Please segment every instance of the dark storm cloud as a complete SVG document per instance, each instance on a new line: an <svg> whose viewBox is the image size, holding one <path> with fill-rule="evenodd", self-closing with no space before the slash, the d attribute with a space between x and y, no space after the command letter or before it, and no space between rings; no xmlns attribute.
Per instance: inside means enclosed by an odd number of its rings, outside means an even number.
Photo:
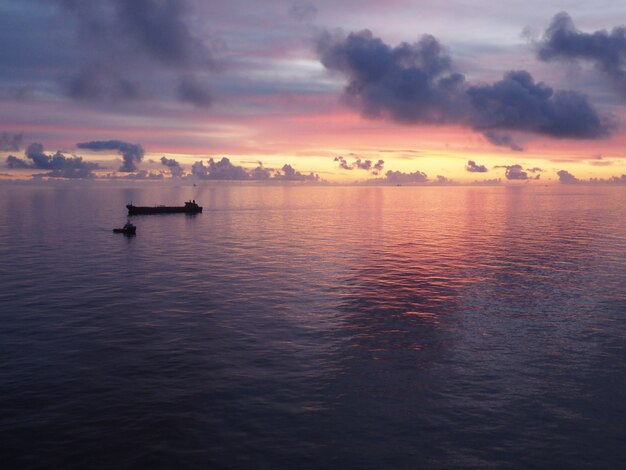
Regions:
<svg viewBox="0 0 626 470"><path fill-rule="evenodd" d="M524 150L522 147L515 142L510 134L506 133L492 131L488 131L483 134L488 141L494 145L499 146L507 147L514 151L520 152Z"/></svg>
<svg viewBox="0 0 626 470"><path fill-rule="evenodd" d="M471 121L475 129L519 130L563 138L598 138L608 136L614 127L612 123L598 115L585 96L573 91L555 91L542 83L535 83L533 78L527 71L513 71L505 74L503 79L491 85L480 85L467 87L466 93L470 100L472 107Z"/></svg>
<svg viewBox="0 0 626 470"><path fill-rule="evenodd" d="M79 143L76 146L81 149L87 149L95 151L114 150L123 156L123 163L118 171L125 172L133 172L138 170L137 165L143 158L144 154L144 150L142 146L138 144L133 144L117 140L111 140L107 141L95 141Z"/></svg>
<svg viewBox="0 0 626 470"><path fill-rule="evenodd" d="M192 78L195 71L213 69L215 65L208 47L192 34L187 23L187 2L183 0L111 0L107 2L68 0L48 0L60 6L69 28L75 27L75 33L78 40L75 49L83 59L76 72L65 76L61 81L66 94L74 99L115 102L160 95L163 91L155 88L166 86L170 83L177 83L172 94L182 101L190 102L197 106L207 106L210 102L209 92ZM160 76L159 85L155 85L153 77Z"/></svg>
<svg viewBox="0 0 626 470"><path fill-rule="evenodd" d="M162 165L167 167L170 170L172 177L179 177L183 176L184 171L178 162L174 159L170 159L164 156L160 160Z"/></svg>
<svg viewBox="0 0 626 470"><path fill-rule="evenodd" d="M33 143L28 146L25 152L26 159L21 159L12 155L7 157L7 164L9 168L20 169L37 169L52 170L48 173L37 176L41 176L71 178L89 178L93 177L93 170L100 168L96 163L88 162L77 156L68 157L58 150L54 155L49 155L44 152L43 144L37 143Z"/></svg>
<svg viewBox="0 0 626 470"><path fill-rule="evenodd" d="M581 182L574 175L569 172L565 170L558 170L557 174L559 178L559 182L565 184L575 184Z"/></svg>
<svg viewBox="0 0 626 470"><path fill-rule="evenodd" d="M390 117L396 121L406 123L452 123L464 125L483 132L494 131L525 131L554 137L597 138L608 136L614 126L606 117L601 117L589 103L585 96L572 91L555 91L542 83L536 83L527 71L510 71L502 79L492 84L469 85L462 74L455 71L451 59L443 47L434 37L425 35L415 44L404 43L392 48L367 30L347 35L324 33L317 40L317 49L321 62L327 69L345 74L349 82L344 90L343 99L367 117Z"/></svg>
<svg viewBox="0 0 626 470"><path fill-rule="evenodd" d="M553 17L552 21L541 39L537 44L537 55L539 59L544 61L557 60L581 60L590 62L600 71L610 78L622 96L626 97L626 27L622 26L613 28L610 32L603 30L587 33L582 32L576 28L570 16L566 12L561 12Z"/></svg>
<svg viewBox="0 0 626 470"><path fill-rule="evenodd" d="M2 132L0 135L0 151L16 151L20 150L22 144L23 138L23 132L14 133L6 132Z"/></svg>
<svg viewBox="0 0 626 470"><path fill-rule="evenodd" d="M384 43L381 39L374 37L370 31L364 30L347 36L324 33L317 42L317 50L322 63L327 69L341 72L348 77L349 83L344 92L344 99L370 117L377 117L387 114L397 121L406 122L448 122L457 106L458 96L465 77L451 70L452 61L437 40L431 36L424 36L415 44L403 43L393 48Z"/></svg>
<svg viewBox="0 0 626 470"><path fill-rule="evenodd" d="M469 160L466 166L466 171L471 172L477 172L481 173L488 172L488 170L486 166L476 164L474 160Z"/></svg>
<svg viewBox="0 0 626 470"><path fill-rule="evenodd" d="M411 173L407 173L399 171L395 171L389 170L386 174L386 181L394 184L409 183L425 183L429 180L427 176L424 172L416 171Z"/></svg>

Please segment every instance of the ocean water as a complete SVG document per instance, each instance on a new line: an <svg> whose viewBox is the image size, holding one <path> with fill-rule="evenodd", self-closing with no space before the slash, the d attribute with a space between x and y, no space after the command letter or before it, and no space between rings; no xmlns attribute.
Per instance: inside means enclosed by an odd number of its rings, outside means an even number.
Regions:
<svg viewBox="0 0 626 470"><path fill-rule="evenodd" d="M314 187L310 186L60 187L0 186L0 458L3 468L585 468L625 468L626 459L626 187ZM134 216L138 235L130 238L110 231L126 221L125 204L179 204L192 197L205 207L201 215Z"/></svg>

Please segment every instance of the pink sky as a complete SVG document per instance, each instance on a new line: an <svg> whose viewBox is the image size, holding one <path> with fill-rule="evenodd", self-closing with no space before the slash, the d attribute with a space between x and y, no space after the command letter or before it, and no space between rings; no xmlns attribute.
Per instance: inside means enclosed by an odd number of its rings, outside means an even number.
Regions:
<svg viewBox="0 0 626 470"><path fill-rule="evenodd" d="M489 2L382 2L278 1L260 3L244 0L224 2L172 1L167 12L151 0L131 6L119 0L93 4L30 0L0 7L0 38L5 46L0 54L0 101L1 162L11 155L33 166L23 150L34 142L41 143L49 156L60 150L106 166L100 173L115 171L120 159L118 152L77 149L77 142L120 141L141 145L146 152L137 169L164 171L148 161L174 157L187 173L195 161L226 157L250 170L261 160L265 167L279 169L286 163L305 173L316 172L327 181L353 181L385 176L385 171L425 172L432 181L438 174L460 182L504 178L504 170L494 166L541 167L541 181L558 180L557 171L566 170L581 179L618 177L626 173L625 98L624 50L612 50L623 62L612 69L606 62L606 50L555 52L547 59L538 52L553 17L563 10L570 16L579 37L605 29L607 38L626 16L626 7L610 1L581 4L577 2L509 2L500 6ZM371 67L376 74L376 51L362 59L372 64L328 62L329 54L338 60L354 60L348 44L350 33L371 30L370 44L383 44L392 55L401 42L410 43L414 53L422 53L418 43L424 34L432 35L443 48L440 57L450 58L451 66L432 80L457 72L464 74L463 90L508 85L502 78L511 70L526 70L536 83L583 97L593 115L613 122L608 130L581 139L572 131L546 131L525 121L490 124L496 136L489 140L481 105L463 117L465 104L433 105L445 118L436 120L415 109L425 103L418 100L407 104L409 118L402 117L405 107L380 97L396 91L391 84L368 81L362 74ZM339 168L337 155L352 164L357 160L385 160L382 174ZM344 88L349 85L371 87L350 102ZM465 171L469 159L489 169L481 174ZM320 38L326 34L335 38L331 46L320 47ZM410 66L420 72L427 69L423 57ZM25 174L4 164L2 174ZM561 129L562 123L554 121L549 129ZM400 74L410 67L399 61ZM155 13L146 16L140 5Z"/></svg>

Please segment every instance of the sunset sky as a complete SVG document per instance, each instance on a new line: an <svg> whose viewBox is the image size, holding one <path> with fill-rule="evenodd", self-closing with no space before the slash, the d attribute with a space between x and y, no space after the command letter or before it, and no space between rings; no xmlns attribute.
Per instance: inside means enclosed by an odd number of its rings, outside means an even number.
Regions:
<svg viewBox="0 0 626 470"><path fill-rule="evenodd" d="M27 178L31 175L79 179L190 177L199 179L288 180L344 182L373 180L390 183L459 182L488 181L578 182L593 179L626 183L626 111L626 3L619 1L513 1L509 2L408 0L370 1L135 0L11 0L0 3L0 179Z"/></svg>

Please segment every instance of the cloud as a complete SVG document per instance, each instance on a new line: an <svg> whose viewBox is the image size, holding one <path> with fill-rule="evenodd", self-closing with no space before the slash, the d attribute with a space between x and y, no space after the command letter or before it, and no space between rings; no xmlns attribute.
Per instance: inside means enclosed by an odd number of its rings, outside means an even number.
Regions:
<svg viewBox="0 0 626 470"><path fill-rule="evenodd" d="M626 174L622 174L621 176L612 176L606 179L600 178L591 178L588 180L581 180L576 177L572 174L565 170L560 170L556 172L559 177L559 182L563 184L588 184L611 185L626 185Z"/></svg>
<svg viewBox="0 0 626 470"><path fill-rule="evenodd" d="M168 167L171 173L172 177L176 178L177 177L182 177L184 172L183 169L178 162L174 159L170 159L163 156L160 160L162 165Z"/></svg>
<svg viewBox="0 0 626 470"><path fill-rule="evenodd" d="M613 129L613 123L607 118L600 117L584 95L571 91L555 91L542 83L535 83L531 75L525 71L513 71L505 74L503 79L491 85L479 85L469 87L466 92L470 99L472 106L471 122L474 128L482 130L489 129L526 131L561 138L594 138L607 137Z"/></svg>
<svg viewBox="0 0 626 470"><path fill-rule="evenodd" d="M177 88L177 96L182 101L191 103L200 108L207 107L211 104L212 100L211 94L207 88L199 83L191 77L185 77L181 79Z"/></svg>
<svg viewBox="0 0 626 470"><path fill-rule="evenodd" d="M332 35L327 32L321 35L317 43L317 49L321 62L327 69L340 72L347 76L349 82L344 91L343 99L369 117L391 116L396 121L411 123L418 122L445 122L451 120L453 113L456 109L461 86L465 80L463 76L451 70L452 61L438 41L433 36L424 36L415 44L403 43L393 49L366 29L346 36L340 34Z"/></svg>
<svg viewBox="0 0 626 470"><path fill-rule="evenodd" d="M23 133L21 132L16 133L2 132L0 135L0 151L19 151L21 147L23 139Z"/></svg>
<svg viewBox="0 0 626 470"><path fill-rule="evenodd" d="M506 168L505 174L506 180L526 180L530 179L527 172L523 170L522 166L518 164L512 165L501 165L493 167L495 168Z"/></svg>
<svg viewBox="0 0 626 470"><path fill-rule="evenodd" d="M223 180L247 180L251 179L251 176L247 170L241 166L233 165L227 157L223 157L220 161L215 161L212 157L208 161L208 166L205 166L202 161L195 162L192 166L191 171L192 175L200 179ZM261 177L258 179L263 179L264 172L261 170L256 170L255 175Z"/></svg>
<svg viewBox="0 0 626 470"><path fill-rule="evenodd" d="M209 159L207 175L208 179L231 180L245 180L250 178L246 170L241 166L233 165L227 157L223 157L222 159L216 162L213 158Z"/></svg>
<svg viewBox="0 0 626 470"><path fill-rule="evenodd" d="M291 165L285 164L281 170L276 170L265 168L261 161L256 168L249 170L241 166L232 164L227 157L223 157L220 161L216 161L212 158L208 160L206 167L202 161L195 162L192 166L191 173L194 177L201 179L213 180L262 181L276 180L289 181L319 181L319 175L312 173L307 175L295 170Z"/></svg>
<svg viewBox="0 0 626 470"><path fill-rule="evenodd" d="M434 185L454 185L456 184L453 180L441 175L437 175L435 180L431 183Z"/></svg>
<svg viewBox="0 0 626 470"><path fill-rule="evenodd" d="M108 178L116 179L129 180L161 180L164 178L164 174L161 172L150 172L145 170L141 170L136 172L127 174L123 176L115 175L108 175Z"/></svg>
<svg viewBox="0 0 626 470"><path fill-rule="evenodd" d="M465 82L465 77L454 70L452 60L442 45L432 36L426 35L414 44L403 43L393 48L367 30L346 35L324 32L317 40L317 50L321 63L329 70L341 73L347 77L348 83L344 90L343 100L369 118L389 117L397 122L414 124L421 123L429 124L442 123L460 124L482 132L493 131L523 131L555 137L584 138L597 138L609 136L614 127L610 119L599 115L583 95L570 91L555 91L542 83L536 83L527 71L512 71L504 74L503 79L491 84L471 85Z"/></svg>
<svg viewBox="0 0 626 470"><path fill-rule="evenodd" d="M11 155L10 154L7 158L7 164L8 168L15 169L22 169L33 168L33 164L26 161L15 156Z"/></svg>
<svg viewBox="0 0 626 470"><path fill-rule="evenodd" d="M37 169L52 170L48 173L42 174L35 176L41 176L71 178L89 178L93 177L93 170L98 169L98 164L86 161L81 157L77 156L69 157L65 156L62 152L58 151L53 155L48 155L44 153L43 145L39 143L31 143L28 147L25 152L26 159L21 159L12 155L7 156L7 164L9 168L18 169Z"/></svg>
<svg viewBox="0 0 626 470"><path fill-rule="evenodd" d="M144 154L144 150L142 146L138 144L133 144L117 140L111 140L107 141L95 141L79 143L76 144L77 148L83 149L87 149L95 151L112 150L116 150L123 158L123 163L118 171L125 172L133 172L138 170L137 164L143 159Z"/></svg>
<svg viewBox="0 0 626 470"><path fill-rule="evenodd" d="M255 180L259 181L266 180L270 179L272 176L273 170L265 168L260 160L257 167L249 171L249 175L251 180Z"/></svg>
<svg viewBox="0 0 626 470"><path fill-rule="evenodd" d="M338 156L334 158L334 161L339 162L339 167L345 170L352 170L353 168L353 166L347 163L346 159L342 156Z"/></svg>
<svg viewBox="0 0 626 470"><path fill-rule="evenodd" d="M187 0L111 0L104 2L69 0L50 0L61 8L66 25L76 25L74 33L79 40L76 49L85 59L61 80L65 93L72 98L81 100L117 102L162 95L162 88L174 84L173 95L182 101L192 103L197 106L207 106L210 102L210 96L204 87L200 86L193 77L196 72L215 69L215 63L209 48L191 32L188 21ZM154 75L159 75L158 86L153 79Z"/></svg>
<svg viewBox="0 0 626 470"><path fill-rule="evenodd" d="M407 183L425 183L428 181L428 177L424 172L416 171L412 173L406 173L399 171L394 171L390 170L386 172L386 180L390 183L396 184Z"/></svg>
<svg viewBox="0 0 626 470"><path fill-rule="evenodd" d="M384 160L380 159L374 164L372 160L366 159L364 160L360 158L355 159L350 165L343 156L338 156L333 159L339 163L339 167L346 170L350 170L357 169L366 171L370 171L373 175L377 175L383 170L384 166Z"/></svg>
<svg viewBox="0 0 626 470"><path fill-rule="evenodd" d="M312 3L304 1L295 1L291 6L288 11L289 16L294 19L298 21L306 22L310 22L314 20L318 13L318 8Z"/></svg>
<svg viewBox="0 0 626 470"><path fill-rule="evenodd" d="M291 165L285 164L282 168L282 173L278 170L274 176L274 180L275 179L286 181L319 181L320 176L311 172L311 173L307 175L295 170Z"/></svg>
<svg viewBox="0 0 626 470"><path fill-rule="evenodd" d="M595 65L596 69L611 79L615 87L622 96L626 97L626 27L622 26L613 28L611 32L601 30L590 33L584 33L576 28L570 16L565 12L561 12L553 17L541 40L536 43L538 59L545 61L560 60L580 60L587 61Z"/></svg>
<svg viewBox="0 0 626 470"><path fill-rule="evenodd" d="M580 182L581 181L574 176L574 175L569 172L565 170L558 170L557 174L559 178L559 182L565 184L575 184Z"/></svg>
<svg viewBox="0 0 626 470"><path fill-rule="evenodd" d="M520 152L524 150L522 147L515 142L510 134L493 131L487 131L483 133L483 134L488 141L494 145L499 146L507 147L514 151Z"/></svg>
<svg viewBox="0 0 626 470"><path fill-rule="evenodd" d="M590 178L590 183L609 184L626 185L626 174L622 174L621 176L613 176L607 179Z"/></svg>
<svg viewBox="0 0 626 470"><path fill-rule="evenodd" d="M476 164L473 160L469 160L466 166L466 171L471 172L476 172L481 173L488 172L488 170L486 166Z"/></svg>

